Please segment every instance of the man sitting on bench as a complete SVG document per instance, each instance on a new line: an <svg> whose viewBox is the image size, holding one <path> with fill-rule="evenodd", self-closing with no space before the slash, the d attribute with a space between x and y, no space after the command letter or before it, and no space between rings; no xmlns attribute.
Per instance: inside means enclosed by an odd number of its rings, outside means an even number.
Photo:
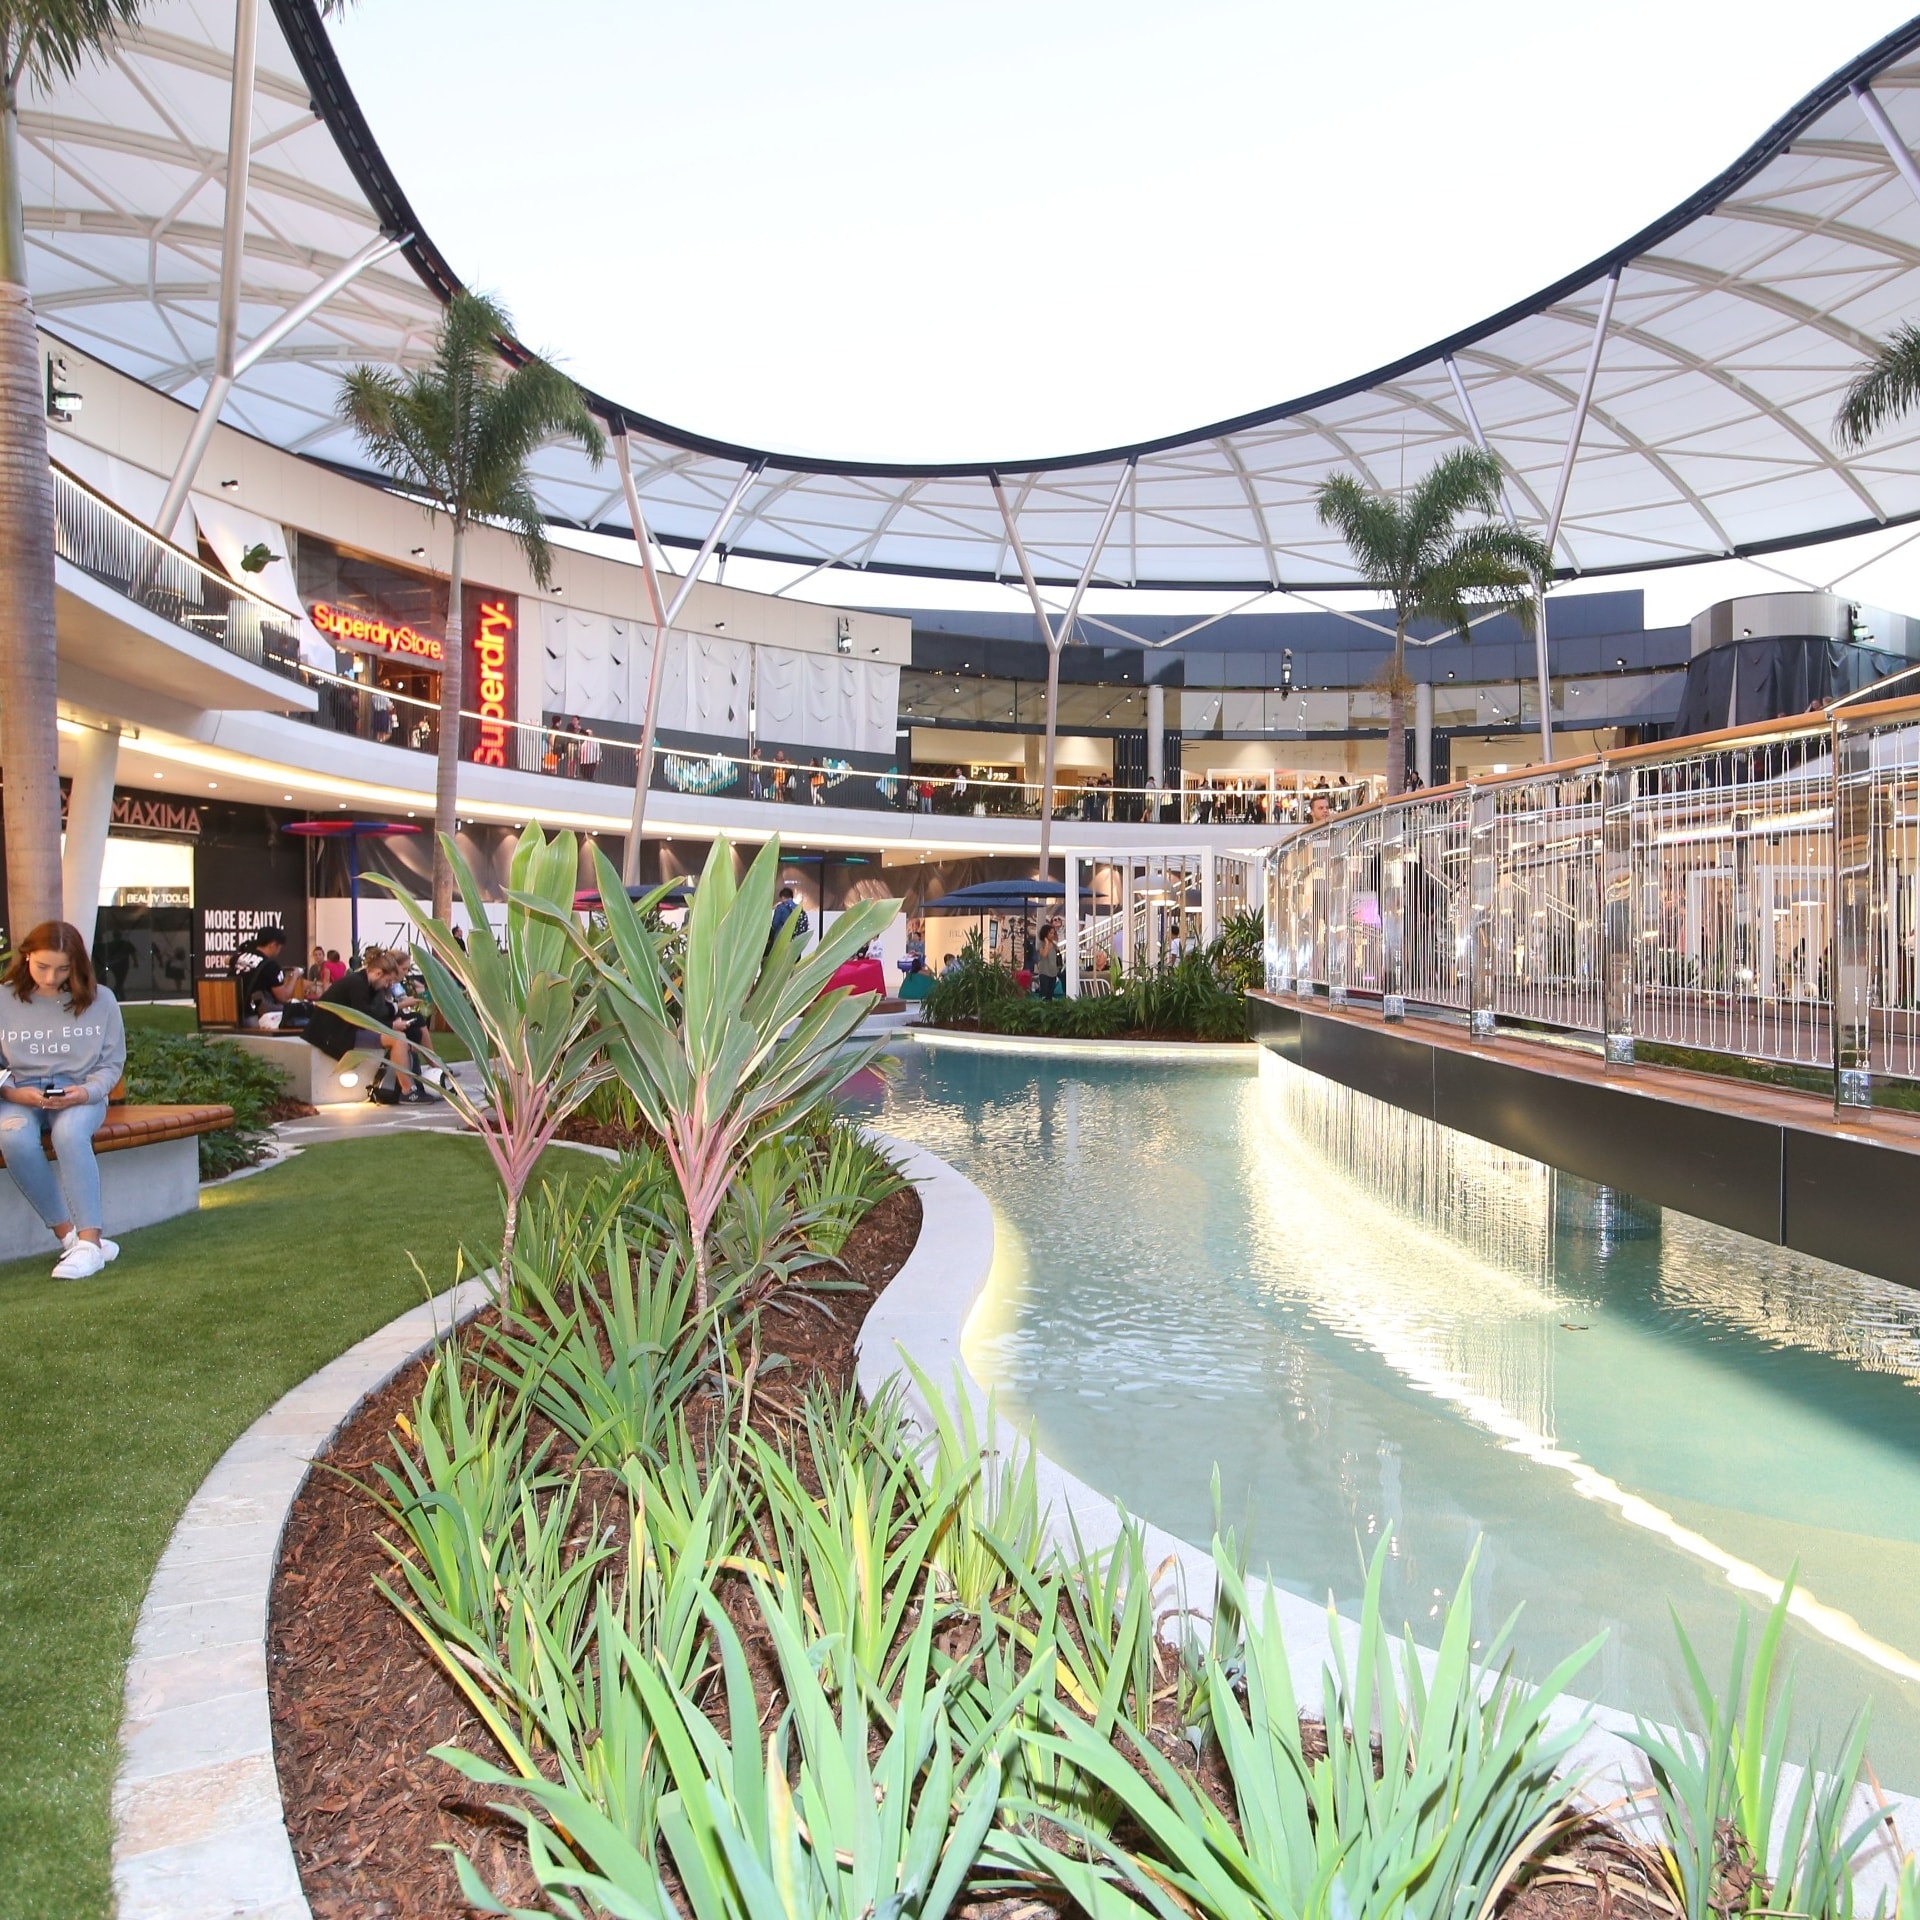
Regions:
<svg viewBox="0 0 1920 1920"><path fill-rule="evenodd" d="M391 1066L401 1101L425 1104L434 1098L412 1074L412 1050L406 1037L392 1030L395 1014L392 990L405 975L405 957L376 947L366 950L363 965L332 986L314 1004L304 1038L337 1062L351 1052L378 1045L387 1057L369 1088L369 1097L376 1098L386 1066ZM335 1007L348 1007L381 1023L385 1031L377 1033L341 1017Z"/></svg>

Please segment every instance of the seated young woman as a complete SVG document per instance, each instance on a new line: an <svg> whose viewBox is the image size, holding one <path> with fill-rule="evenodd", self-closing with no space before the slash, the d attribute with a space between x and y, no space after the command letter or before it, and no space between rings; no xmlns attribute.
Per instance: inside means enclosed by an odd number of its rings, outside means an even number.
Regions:
<svg viewBox="0 0 1920 1920"><path fill-rule="evenodd" d="M33 928L19 945L0 983L0 1152L13 1182L56 1239L62 1252L51 1277L67 1281L95 1276L119 1254L118 1244L104 1238L100 1175L92 1144L125 1065L126 1047L121 1013L112 991L96 981L85 939L69 922L49 921ZM50 1138L56 1160L49 1165L42 1140Z"/></svg>

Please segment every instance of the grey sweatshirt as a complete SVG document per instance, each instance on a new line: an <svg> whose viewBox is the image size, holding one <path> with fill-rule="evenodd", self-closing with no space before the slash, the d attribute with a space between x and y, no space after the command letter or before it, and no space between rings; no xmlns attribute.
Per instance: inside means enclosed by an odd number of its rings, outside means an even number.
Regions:
<svg viewBox="0 0 1920 1920"><path fill-rule="evenodd" d="M121 1011L112 992L102 985L83 1015L68 1011L65 993L35 992L30 1002L21 1002L12 992L0 992L0 1086L12 1082L41 1089L57 1080L65 1085L84 1086L90 1103L104 1103L125 1069L126 1047Z"/></svg>

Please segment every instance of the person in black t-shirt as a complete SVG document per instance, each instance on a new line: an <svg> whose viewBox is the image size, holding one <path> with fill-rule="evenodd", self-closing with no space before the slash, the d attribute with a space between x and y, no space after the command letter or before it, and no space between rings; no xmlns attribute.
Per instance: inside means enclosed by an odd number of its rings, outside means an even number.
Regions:
<svg viewBox="0 0 1920 1920"><path fill-rule="evenodd" d="M260 930L237 958L239 1010L243 1027L262 1027L265 1017L277 1013L275 1026L286 1031L301 1023L305 1009L296 999L296 976L281 964L286 940L283 930L272 926Z"/></svg>
<svg viewBox="0 0 1920 1920"><path fill-rule="evenodd" d="M371 947L365 954L363 965L329 988L314 1006L305 1036L309 1042L337 1061L357 1048L381 1047L393 1069L402 1101L425 1103L434 1099L413 1074L412 1050L405 1035L392 1030L395 1013L392 990L404 975L405 960L399 955ZM378 1034L341 1017L335 1007L346 1007L377 1020L389 1030Z"/></svg>

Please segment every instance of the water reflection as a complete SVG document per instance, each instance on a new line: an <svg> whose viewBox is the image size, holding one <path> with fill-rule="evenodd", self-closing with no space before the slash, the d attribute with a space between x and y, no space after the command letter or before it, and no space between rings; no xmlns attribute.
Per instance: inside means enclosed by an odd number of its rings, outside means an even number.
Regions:
<svg viewBox="0 0 1920 1920"><path fill-rule="evenodd" d="M1490 1619L1523 1602L1522 1655L1539 1666L1604 1625L1610 1631L1594 1690L1614 1704L1662 1713L1674 1679L1668 1597L1710 1648L1725 1646L1741 1587L1763 1592L1797 1561L1811 1597L1798 1639L1808 1697L1831 1697L1840 1713L1871 1692L1881 1776L1920 1784L1920 1362L1920 1299L1902 1290L1627 1201L1270 1061L1257 1075L928 1054L916 1049L887 1101L886 1123L950 1158L989 1190L1001 1221L1001 1262L968 1344L970 1361L1065 1464L1179 1534L1205 1541L1216 1460L1232 1517L1251 1509L1257 1554L1296 1591L1353 1603L1369 1538L1394 1524L1393 1606L1419 1630L1482 1535L1476 1583Z"/></svg>

